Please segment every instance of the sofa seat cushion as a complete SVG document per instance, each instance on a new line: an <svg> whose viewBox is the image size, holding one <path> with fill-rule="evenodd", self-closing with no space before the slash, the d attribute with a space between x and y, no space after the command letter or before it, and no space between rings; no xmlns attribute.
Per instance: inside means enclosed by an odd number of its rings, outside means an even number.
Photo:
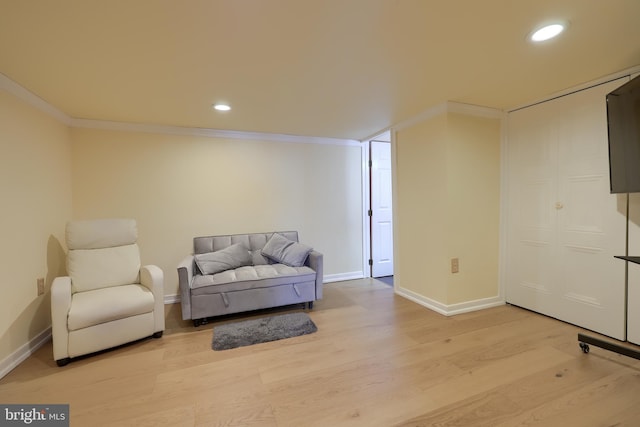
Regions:
<svg viewBox="0 0 640 427"><path fill-rule="evenodd" d="M68 329L72 331L131 316L152 312L154 308L154 298L152 292L144 286L137 284L131 284L74 293L72 297L71 306L68 316Z"/></svg>
<svg viewBox="0 0 640 427"><path fill-rule="evenodd" d="M315 281L316 273L314 270L306 266L300 267L292 267L281 264L271 264L265 265L245 266L211 275L195 275L191 283L192 295L200 295L216 293L238 291L262 287L278 286L284 284L299 283L311 281Z"/></svg>

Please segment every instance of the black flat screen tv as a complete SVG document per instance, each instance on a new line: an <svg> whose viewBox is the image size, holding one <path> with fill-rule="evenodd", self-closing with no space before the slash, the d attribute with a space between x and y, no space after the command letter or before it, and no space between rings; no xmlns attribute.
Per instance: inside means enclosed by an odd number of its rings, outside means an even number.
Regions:
<svg viewBox="0 0 640 427"><path fill-rule="evenodd" d="M610 183L610 193L633 193L640 192L640 75L606 95L608 134Z"/></svg>

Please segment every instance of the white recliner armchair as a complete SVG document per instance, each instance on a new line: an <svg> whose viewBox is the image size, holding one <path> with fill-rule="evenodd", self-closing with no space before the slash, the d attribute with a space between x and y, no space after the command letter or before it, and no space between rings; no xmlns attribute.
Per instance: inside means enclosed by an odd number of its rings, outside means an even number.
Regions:
<svg viewBox="0 0 640 427"><path fill-rule="evenodd" d="M52 284L51 299L53 350L54 358L59 366L65 366L71 358L92 353L150 336L160 338L164 330L164 310L163 271L155 265L141 266L139 250L137 243L137 225L134 219L102 219L100 220L72 221L66 225L67 263L68 276L55 278Z"/></svg>

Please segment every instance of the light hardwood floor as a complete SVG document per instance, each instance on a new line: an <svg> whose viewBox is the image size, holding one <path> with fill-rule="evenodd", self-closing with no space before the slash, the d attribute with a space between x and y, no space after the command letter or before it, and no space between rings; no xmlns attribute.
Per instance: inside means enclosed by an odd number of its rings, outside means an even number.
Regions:
<svg viewBox="0 0 640 427"><path fill-rule="evenodd" d="M0 403L69 403L72 426L377 426L640 426L640 362L593 346L589 355L581 353L577 341L578 328L516 307L505 306L447 318L393 294L392 288L376 280L365 279L325 285L325 299L317 302L310 314L319 329L315 334L280 341L219 352L211 351L212 323L195 329L190 322L180 321L180 305L167 305L167 329L162 339L150 339L57 367L51 357L50 342L0 381ZM302 310L292 307L257 314Z"/></svg>

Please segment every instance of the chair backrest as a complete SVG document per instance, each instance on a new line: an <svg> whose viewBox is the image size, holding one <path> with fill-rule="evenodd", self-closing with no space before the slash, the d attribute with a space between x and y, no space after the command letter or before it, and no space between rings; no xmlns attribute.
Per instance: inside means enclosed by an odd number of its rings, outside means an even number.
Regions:
<svg viewBox="0 0 640 427"><path fill-rule="evenodd" d="M134 219L101 219L97 220L70 221L66 225L66 241L68 250L67 263L67 271L72 281L72 292L79 292L120 285L139 283L139 273L141 264L139 250L137 243L137 225Z"/></svg>

